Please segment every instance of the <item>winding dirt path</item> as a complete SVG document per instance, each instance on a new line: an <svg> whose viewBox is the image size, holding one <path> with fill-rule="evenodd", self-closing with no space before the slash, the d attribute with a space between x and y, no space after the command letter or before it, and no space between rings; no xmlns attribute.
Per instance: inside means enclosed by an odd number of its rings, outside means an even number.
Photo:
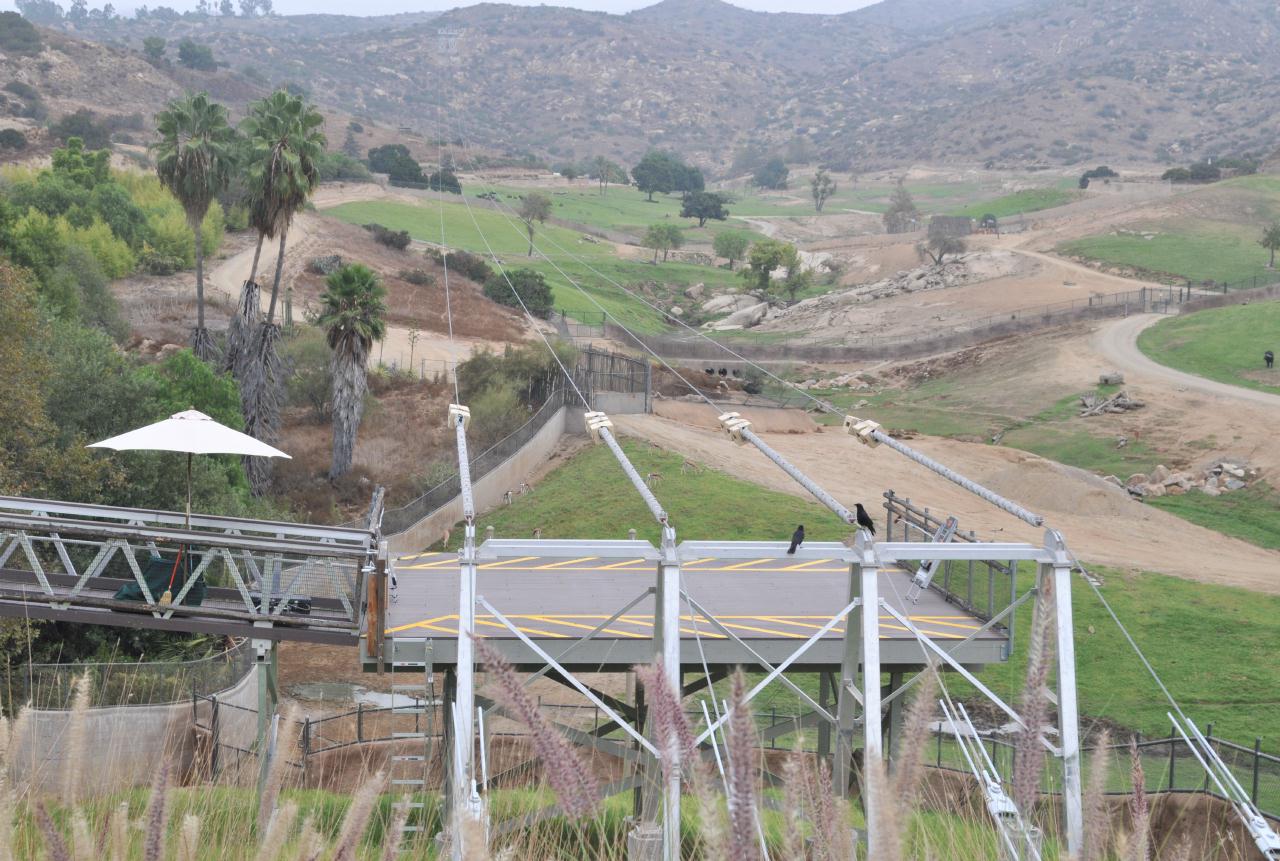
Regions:
<svg viewBox="0 0 1280 861"><path fill-rule="evenodd" d="M1156 362L1142 353L1137 344L1138 335L1144 330L1165 317L1158 314L1143 314L1125 318L1099 329L1094 337L1092 345L1095 350L1114 364L1118 370L1210 395L1237 400L1280 409L1280 395L1219 382L1177 370Z"/></svg>

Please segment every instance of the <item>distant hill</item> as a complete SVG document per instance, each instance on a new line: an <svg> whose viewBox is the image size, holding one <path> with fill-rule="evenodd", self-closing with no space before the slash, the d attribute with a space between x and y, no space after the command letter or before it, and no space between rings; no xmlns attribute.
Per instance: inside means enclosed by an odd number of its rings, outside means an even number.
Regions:
<svg viewBox="0 0 1280 861"><path fill-rule="evenodd" d="M546 6L520 7L487 3L443 13L378 17L302 16L255 19L186 17L64 24L74 35L138 50L145 35L206 43L237 78L267 86L290 82L336 110L407 127L423 137L461 138L511 153L528 152L554 160L604 153L630 163L651 146L669 147L714 170L743 169L764 153L783 150L794 160L820 160L844 168L885 168L921 161L1020 166L1193 160L1199 156L1273 152L1280 127L1280 6L1269 0L889 0L843 15L768 14L744 10L716 0L667 0L624 16ZM437 32L442 29L462 33L449 57Z"/></svg>

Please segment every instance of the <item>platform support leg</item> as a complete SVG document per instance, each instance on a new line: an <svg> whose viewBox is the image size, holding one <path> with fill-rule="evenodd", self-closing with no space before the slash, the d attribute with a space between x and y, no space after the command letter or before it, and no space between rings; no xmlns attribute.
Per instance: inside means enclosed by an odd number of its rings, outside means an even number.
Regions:
<svg viewBox="0 0 1280 861"><path fill-rule="evenodd" d="M1058 691L1059 737L1061 744L1063 779L1063 800L1068 854L1078 858L1083 851L1084 835L1081 781L1079 725L1071 586L1072 561L1060 534L1053 530L1046 530L1046 547L1054 557L1053 563L1040 566L1039 574L1042 587L1048 587L1052 597L1055 623Z"/></svg>
<svg viewBox="0 0 1280 861"><path fill-rule="evenodd" d="M456 707L445 713L445 720L454 724L451 771L451 805L449 813L454 839L450 842L453 861L461 861L466 855L460 817L483 818L479 798L473 790L473 765L475 745L474 646L476 584L477 566L474 523L468 522L465 526L464 542L460 555L459 578L459 614L457 646Z"/></svg>
<svg viewBox="0 0 1280 861"><path fill-rule="evenodd" d="M661 550L662 557L658 567L655 600L654 636L655 658L661 662L670 692L678 703L682 699L680 638L681 575L673 528L664 527ZM675 758L667 768L653 758L647 758L642 816L636 830L651 834L661 808L661 861L680 861L681 766L678 751L665 749L657 744L663 755ZM647 736L656 743L658 734L651 718L647 723Z"/></svg>
<svg viewBox="0 0 1280 861"><path fill-rule="evenodd" d="M820 762L829 760L831 751L831 744L832 726L827 720L819 720L817 732L817 757ZM830 711L832 687L831 675L826 672L819 672L819 686L818 701L820 706L825 710Z"/></svg>
<svg viewBox="0 0 1280 861"><path fill-rule="evenodd" d="M255 747L258 754L259 770L257 789L260 797L265 786L270 764L271 730L279 700L278 683L278 652L276 640L254 638L251 642L255 655L255 667L257 687L257 731Z"/></svg>
<svg viewBox="0 0 1280 861"><path fill-rule="evenodd" d="M878 797L879 789L877 782L869 779L871 769L882 765L881 679L879 629L880 602L878 595L878 567L864 563L860 572L861 591L862 689L865 704L863 719L864 741L863 762L862 797L867 830L868 847L878 847L877 832L879 825L878 807L883 802Z"/></svg>
<svg viewBox="0 0 1280 861"><path fill-rule="evenodd" d="M441 764L441 787L443 800L442 821L447 831L450 813L457 802L454 791L454 759L452 755L455 728L452 715L457 698L457 676L453 667L445 670L442 692L442 723L441 728L442 744L440 760Z"/></svg>
<svg viewBox="0 0 1280 861"><path fill-rule="evenodd" d="M834 759L832 766L832 776L835 794L841 798L848 798L850 786L858 703L853 693L859 688L858 672L861 661L862 638L861 633L861 618L858 608L853 608L846 618L843 656L836 694L837 705ZM861 564L854 563L850 565L849 586L849 602L862 595L861 574Z"/></svg>

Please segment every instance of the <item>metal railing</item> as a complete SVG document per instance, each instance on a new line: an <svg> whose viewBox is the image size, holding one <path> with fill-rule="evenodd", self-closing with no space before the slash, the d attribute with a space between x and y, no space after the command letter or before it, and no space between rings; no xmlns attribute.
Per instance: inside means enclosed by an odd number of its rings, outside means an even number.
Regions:
<svg viewBox="0 0 1280 861"><path fill-rule="evenodd" d="M1017 599L1016 565L1010 562L990 561L946 561L939 562L940 569L933 577L931 587L947 600L984 621L988 621L998 615ZM884 493L886 514L884 541L930 541L946 521L946 517L939 517L888 490ZM962 542L978 542L974 531L963 532L957 529L952 540ZM1014 614L1009 614L1005 628L1011 650L1014 634Z"/></svg>
<svg viewBox="0 0 1280 861"><path fill-rule="evenodd" d="M1221 798L1188 744L1172 730L1167 738L1135 738L1135 746L1142 764L1144 790L1148 792L1199 793ZM1212 736L1211 723L1205 736L1234 773L1258 809L1270 819L1280 822L1280 756L1262 752L1260 738L1250 747ZM1130 746L1126 743L1107 746L1105 787L1108 794L1131 794L1133 788ZM924 754L928 765L941 769L966 773L970 772L951 731L936 729ZM1013 773L1018 754L1017 743L1008 739L989 736L978 740L987 749L996 768L1007 781ZM1083 780L1087 783L1095 758L1096 747L1084 746L1082 750ZM1047 794L1056 794L1062 789L1051 770L1045 770L1040 790Z"/></svg>

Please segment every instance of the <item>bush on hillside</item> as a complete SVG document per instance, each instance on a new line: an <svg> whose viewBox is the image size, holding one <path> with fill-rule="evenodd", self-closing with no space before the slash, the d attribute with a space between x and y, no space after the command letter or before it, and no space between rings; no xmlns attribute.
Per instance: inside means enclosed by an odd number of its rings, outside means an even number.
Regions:
<svg viewBox="0 0 1280 861"><path fill-rule="evenodd" d="M484 295L498 303L519 309L527 309L531 315L546 319L554 308L552 289L540 273L530 269L518 269L504 274L495 274L485 281L483 288Z"/></svg>
<svg viewBox="0 0 1280 861"><path fill-rule="evenodd" d="M28 142L26 137L23 132L17 129L4 129L0 131L0 149L19 150L25 149Z"/></svg>
<svg viewBox="0 0 1280 861"><path fill-rule="evenodd" d="M423 255L444 267L446 262L451 273L459 273L477 283L483 284L492 277L494 273L492 269L480 256L461 250L449 250L447 254L436 248L427 248Z"/></svg>
<svg viewBox="0 0 1280 861"><path fill-rule="evenodd" d="M375 240L385 246L403 251L410 245L411 237L407 231L394 231L382 225L374 223L364 225L364 228L372 233Z"/></svg>
<svg viewBox="0 0 1280 861"><path fill-rule="evenodd" d="M178 47L179 62L184 66L199 71L214 71L217 66L213 56L212 49L208 46L199 44L189 39L181 41Z"/></svg>
<svg viewBox="0 0 1280 861"><path fill-rule="evenodd" d="M66 144L73 137L82 139L85 150L100 150L110 146L110 128L106 123L98 121L94 112L82 107L73 113L65 115L49 126L50 135Z"/></svg>
<svg viewBox="0 0 1280 861"><path fill-rule="evenodd" d="M0 51L10 54L29 56L38 54L43 47L38 30L18 12L6 11L0 13Z"/></svg>
<svg viewBox="0 0 1280 861"><path fill-rule="evenodd" d="M341 152L325 152L318 161L317 166L321 181L338 181L371 182L373 178L368 168L362 163Z"/></svg>
<svg viewBox="0 0 1280 861"><path fill-rule="evenodd" d="M435 276L430 273L426 270L421 268L414 268L412 269L403 269L399 271L398 276L403 280L411 284L418 286L433 286L436 282Z"/></svg>

